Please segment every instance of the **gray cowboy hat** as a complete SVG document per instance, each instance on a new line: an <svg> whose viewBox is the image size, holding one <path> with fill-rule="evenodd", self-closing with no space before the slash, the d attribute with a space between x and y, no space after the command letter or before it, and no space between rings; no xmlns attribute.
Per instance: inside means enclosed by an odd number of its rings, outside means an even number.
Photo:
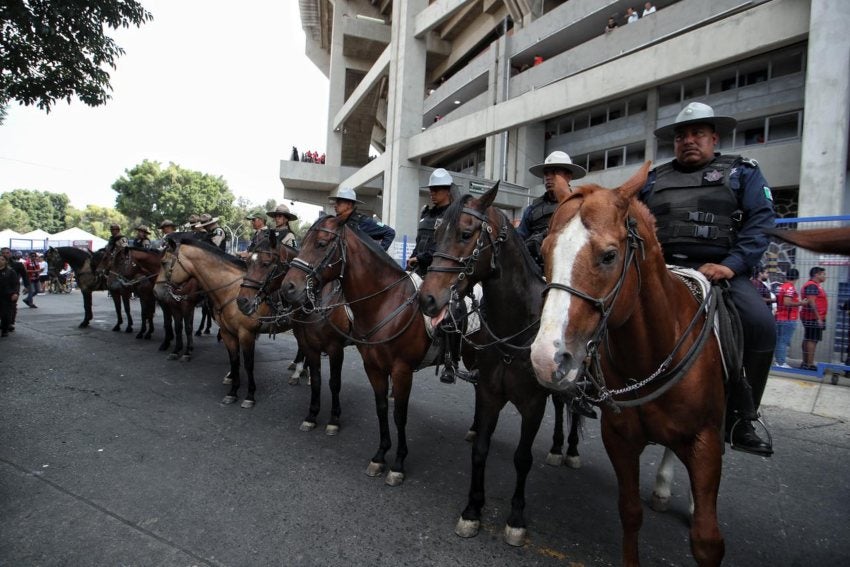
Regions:
<svg viewBox="0 0 850 567"><path fill-rule="evenodd" d="M266 215L259 211L246 215L245 220L251 220L258 219L263 220L265 219Z"/></svg>
<svg viewBox="0 0 850 567"><path fill-rule="evenodd" d="M148 235L152 234L151 233L150 228L145 225L140 225L134 229L138 232L142 232Z"/></svg>
<svg viewBox="0 0 850 567"><path fill-rule="evenodd" d="M211 215L204 213L206 214L202 214L196 226L200 227L204 227L218 222L219 217L212 217Z"/></svg>
<svg viewBox="0 0 850 567"><path fill-rule="evenodd" d="M545 158L544 162L533 166L529 168L529 172L534 175L541 178L543 177L544 169L549 168L560 168L565 169L571 172L574 180L582 178L587 174L586 170L582 167L573 163L570 157L566 152L560 151L554 151Z"/></svg>
<svg viewBox="0 0 850 567"><path fill-rule="evenodd" d="M346 188L342 187L344 188L339 188L336 192L336 194L329 197L329 201L335 201L339 199L349 200L357 203L364 204L363 201L358 200L355 190L350 188Z"/></svg>
<svg viewBox="0 0 850 567"><path fill-rule="evenodd" d="M177 228L177 225L172 221L167 219L162 221L158 227L160 229L162 229L169 226L176 228Z"/></svg>
<svg viewBox="0 0 850 567"><path fill-rule="evenodd" d="M737 122L735 118L727 116L715 116L714 111L712 107L703 103L697 102L692 102L680 111L673 123L659 128L654 131L655 136L659 138L672 138L676 129L685 125L703 123L710 124L718 133L730 131L736 126Z"/></svg>
<svg viewBox="0 0 850 567"><path fill-rule="evenodd" d="M290 221L298 219L297 215L290 212L289 207L284 204L276 206L274 210L267 212L267 215L272 217L279 214L282 214Z"/></svg>

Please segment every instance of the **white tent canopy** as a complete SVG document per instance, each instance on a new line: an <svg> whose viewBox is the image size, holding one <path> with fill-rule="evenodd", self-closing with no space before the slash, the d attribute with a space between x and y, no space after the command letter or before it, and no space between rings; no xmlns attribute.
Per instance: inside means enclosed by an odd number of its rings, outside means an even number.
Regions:
<svg viewBox="0 0 850 567"><path fill-rule="evenodd" d="M10 247L10 239L18 239L22 237L21 234L11 229L5 229L0 232L0 247Z"/></svg>
<svg viewBox="0 0 850 567"><path fill-rule="evenodd" d="M76 227L74 227L52 235L41 229L22 234L10 229L0 230L0 247L9 247L16 250L41 250L51 246L69 246L90 245L92 251L102 248L108 244L106 240Z"/></svg>
<svg viewBox="0 0 850 567"><path fill-rule="evenodd" d="M91 251L97 250L106 246L107 240L100 238L77 227L73 227L49 236L49 245L56 246L74 245L73 242L84 241L91 241ZM69 241L73 243L68 244Z"/></svg>
<svg viewBox="0 0 850 567"><path fill-rule="evenodd" d="M21 237L26 239L37 240L45 240L50 238L50 234L42 229L37 229L23 234L22 233Z"/></svg>

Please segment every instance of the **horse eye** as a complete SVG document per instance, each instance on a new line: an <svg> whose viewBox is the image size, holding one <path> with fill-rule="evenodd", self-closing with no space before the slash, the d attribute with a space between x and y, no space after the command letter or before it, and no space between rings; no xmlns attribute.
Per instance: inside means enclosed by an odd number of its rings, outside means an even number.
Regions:
<svg viewBox="0 0 850 567"><path fill-rule="evenodd" d="M607 265L612 264L616 260L617 256L617 250L610 250L603 253L602 259L602 263Z"/></svg>
<svg viewBox="0 0 850 567"><path fill-rule="evenodd" d="M461 235L461 236L463 240L467 240L471 239L473 235L473 231L469 230L464 230Z"/></svg>

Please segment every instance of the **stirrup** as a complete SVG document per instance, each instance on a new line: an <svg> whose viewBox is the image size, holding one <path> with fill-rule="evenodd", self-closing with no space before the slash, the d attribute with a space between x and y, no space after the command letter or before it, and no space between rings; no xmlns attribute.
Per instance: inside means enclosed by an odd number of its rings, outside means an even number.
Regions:
<svg viewBox="0 0 850 567"><path fill-rule="evenodd" d="M754 419L747 419L739 417L735 419L726 434L727 440L731 449L759 456L770 457L774 453L773 449L772 436L764 423L759 416ZM737 427L744 424L751 424L758 423L764 431L767 437L766 441L761 438L755 430L755 427L751 428L753 433L765 447L763 450L755 448L747 447L746 445L736 444L734 434Z"/></svg>
<svg viewBox="0 0 850 567"><path fill-rule="evenodd" d="M576 413L584 417L592 419L598 419L597 413L593 408L586 400L585 398L572 398L569 403L569 409L571 413Z"/></svg>

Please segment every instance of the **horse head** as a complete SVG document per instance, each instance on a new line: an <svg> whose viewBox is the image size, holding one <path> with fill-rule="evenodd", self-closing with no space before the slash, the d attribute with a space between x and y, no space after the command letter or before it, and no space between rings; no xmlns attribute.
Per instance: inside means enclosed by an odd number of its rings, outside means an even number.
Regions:
<svg viewBox="0 0 850 567"><path fill-rule="evenodd" d="M539 331L531 349L531 357L537 380L544 386L568 393L575 390L608 327L621 324L634 306L634 302L617 298L634 298L640 284L636 270L630 270L631 264L638 261L645 233L639 234L632 211L636 196L645 183L650 163L648 162L620 188L610 190L594 185L585 185L559 196L559 205L552 217L548 234L542 248L548 282Z"/></svg>
<svg viewBox="0 0 850 567"><path fill-rule="evenodd" d="M45 254L45 260L48 264L48 273L52 276L58 276L59 272L64 268L65 261L58 250L53 247L49 247Z"/></svg>
<svg viewBox="0 0 850 567"><path fill-rule="evenodd" d="M449 302L469 294L475 284L488 276L491 271L496 269L495 262L499 244L506 238L506 219L491 206L498 192L499 181L478 199L467 195L453 201L445 213L435 233L435 252L419 294L420 309L428 316L435 317L446 308Z"/></svg>
<svg viewBox="0 0 850 567"><path fill-rule="evenodd" d="M319 293L324 284L342 276L346 255L344 232L346 228L345 220L329 215L316 221L305 236L299 253L291 262L292 269L288 271L281 284L281 290L284 300L293 306L301 306L308 302L316 303L314 294Z"/></svg>
<svg viewBox="0 0 850 567"><path fill-rule="evenodd" d="M237 299L237 305L242 313L249 316L255 312L260 302L273 296L281 288L281 283L298 251L291 247L278 244L275 234L271 232L268 238L260 241L246 260L248 267L239 291Z"/></svg>

